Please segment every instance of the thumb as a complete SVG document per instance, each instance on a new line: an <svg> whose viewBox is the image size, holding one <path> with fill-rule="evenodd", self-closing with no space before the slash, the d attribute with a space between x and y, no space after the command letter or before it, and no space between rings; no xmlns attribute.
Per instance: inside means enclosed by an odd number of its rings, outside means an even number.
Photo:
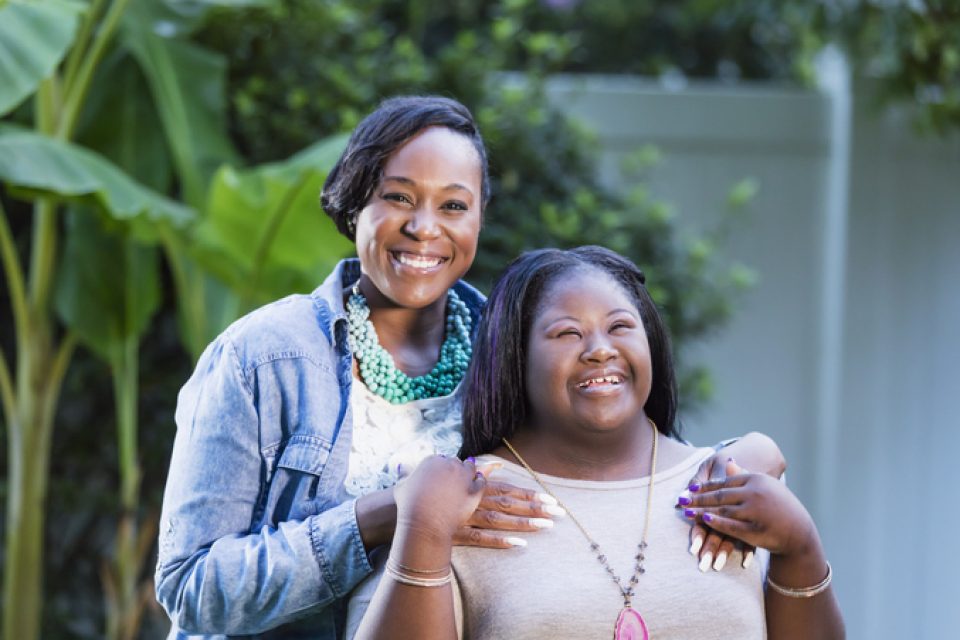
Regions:
<svg viewBox="0 0 960 640"><path fill-rule="evenodd" d="M726 470L727 476L737 475L745 473L749 473L746 469L742 468L733 458L728 458L726 465Z"/></svg>
<svg viewBox="0 0 960 640"><path fill-rule="evenodd" d="M483 464L477 467L477 473L482 474L485 478L489 478L492 473L499 469L503 467L502 463L496 462Z"/></svg>

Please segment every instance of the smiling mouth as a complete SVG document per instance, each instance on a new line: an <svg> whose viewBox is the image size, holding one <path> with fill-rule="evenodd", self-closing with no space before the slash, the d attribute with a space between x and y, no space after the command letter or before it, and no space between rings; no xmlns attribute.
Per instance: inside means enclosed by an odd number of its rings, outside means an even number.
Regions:
<svg viewBox="0 0 960 640"><path fill-rule="evenodd" d="M605 376L587 379L577 384L577 388L584 389L604 385L617 385L622 384L623 380L621 376L615 375L608 376Z"/></svg>
<svg viewBox="0 0 960 640"><path fill-rule="evenodd" d="M447 259L439 256L425 255L407 252L395 251L391 253L396 261L402 265L417 269L432 269L447 261Z"/></svg>

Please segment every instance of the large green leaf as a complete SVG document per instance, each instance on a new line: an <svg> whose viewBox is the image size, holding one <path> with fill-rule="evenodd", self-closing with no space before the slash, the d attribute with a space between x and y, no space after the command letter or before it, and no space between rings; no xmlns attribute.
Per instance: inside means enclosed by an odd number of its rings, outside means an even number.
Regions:
<svg viewBox="0 0 960 640"><path fill-rule="evenodd" d="M82 4L60 0L37 0L30 2L11 0L5 3L0 2L0 116L6 114L35 92L41 81L50 76L70 48L74 38L80 13L85 9Z"/></svg>
<svg viewBox="0 0 960 640"><path fill-rule="evenodd" d="M316 144L286 161L243 171L224 166L216 175L210 189L206 216L196 230L196 254L203 264L254 303L295 291L309 290L331 269L335 262L352 251L353 245L337 232L333 224L320 209L318 196L326 175L343 149L345 136L336 136Z"/></svg>
<svg viewBox="0 0 960 640"><path fill-rule="evenodd" d="M172 179L171 162L159 117L142 73L135 61L122 50L117 50L98 66L78 127L77 142L103 155L135 180L160 193L169 193Z"/></svg>
<svg viewBox="0 0 960 640"><path fill-rule="evenodd" d="M0 126L0 179L14 190L29 195L52 195L60 198L95 202L112 218L133 223L133 229L143 239L155 239L154 226L161 223L183 226L196 216L191 209L173 201L137 183L103 157L91 151L69 143L58 141L35 132L9 126Z"/></svg>
<svg viewBox="0 0 960 640"><path fill-rule="evenodd" d="M67 232L63 254L60 264L55 295L55 308L60 318L89 348L112 364L122 360L122 351L128 339L140 337L146 330L160 302L160 289L157 248L142 246L124 233L111 233L102 224L100 218L87 211L73 210L66 218Z"/></svg>
<svg viewBox="0 0 960 640"><path fill-rule="evenodd" d="M222 56L172 36L162 22L158 22L149 2L141 0L134 3L124 17L121 40L140 65L152 93L180 180L184 199L188 204L200 208L206 196L206 186L220 164L236 162L235 152L226 134L225 87L226 61Z"/></svg>

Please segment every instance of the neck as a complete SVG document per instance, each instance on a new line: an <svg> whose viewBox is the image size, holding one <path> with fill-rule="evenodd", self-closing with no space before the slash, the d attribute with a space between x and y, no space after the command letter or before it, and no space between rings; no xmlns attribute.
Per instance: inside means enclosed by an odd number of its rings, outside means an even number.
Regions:
<svg viewBox="0 0 960 640"><path fill-rule="evenodd" d="M510 439L511 443L529 465L537 472L564 478L591 480L621 480L638 478L650 475L651 454L655 432L641 413L641 419L632 427L607 433L557 434L549 428L530 427L521 429ZM514 457L505 448L497 452L509 459Z"/></svg>
<svg viewBox="0 0 960 640"><path fill-rule="evenodd" d="M364 275L360 281L360 290L367 302L370 312L369 318L377 332L377 337L382 347L388 351L401 371L413 376L422 375L430 371L438 359L444 337L447 298L443 296L426 307L415 309L400 306L382 294Z"/></svg>

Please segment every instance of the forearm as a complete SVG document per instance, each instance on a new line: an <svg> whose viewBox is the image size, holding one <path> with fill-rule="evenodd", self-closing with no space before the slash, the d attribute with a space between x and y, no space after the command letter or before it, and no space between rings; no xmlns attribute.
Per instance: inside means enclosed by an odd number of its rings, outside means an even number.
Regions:
<svg viewBox="0 0 960 640"><path fill-rule="evenodd" d="M364 546L368 552L378 547L389 543L393 540L397 517L397 508L392 488L386 490L376 491L361 497L356 501L356 515L357 523Z"/></svg>
<svg viewBox="0 0 960 640"><path fill-rule="evenodd" d="M779 478L786 471L786 461L781 451L774 440L764 434L757 432L750 432L735 442L722 449L722 454L734 459L739 465L745 469Z"/></svg>
<svg viewBox="0 0 960 640"><path fill-rule="evenodd" d="M812 597L802 598L785 596L767 585L765 599L768 636L771 640L797 640L811 638L834 640L846 638L841 612L832 587ZM827 575L827 561L818 537L814 537L808 551L788 557L777 555L771 556L768 578L778 585L796 589L819 584Z"/></svg>
<svg viewBox="0 0 960 640"><path fill-rule="evenodd" d="M433 586L420 586L405 584L393 578L388 570L380 582L357 633L356 640L453 640L457 638L453 599L453 585ZM422 575L439 576L446 575L443 570L450 571L452 535L439 535L432 532L408 527L399 527L396 534L388 563L406 573L412 570L438 572Z"/></svg>
<svg viewBox="0 0 960 640"><path fill-rule="evenodd" d="M225 534L208 546L191 551L194 538L187 525L164 536L156 577L157 597L178 629L190 633L213 634L251 634L274 628L310 612L319 612L331 603L345 596L371 569L354 521L353 503L347 503L302 521L290 521L247 534Z"/></svg>

